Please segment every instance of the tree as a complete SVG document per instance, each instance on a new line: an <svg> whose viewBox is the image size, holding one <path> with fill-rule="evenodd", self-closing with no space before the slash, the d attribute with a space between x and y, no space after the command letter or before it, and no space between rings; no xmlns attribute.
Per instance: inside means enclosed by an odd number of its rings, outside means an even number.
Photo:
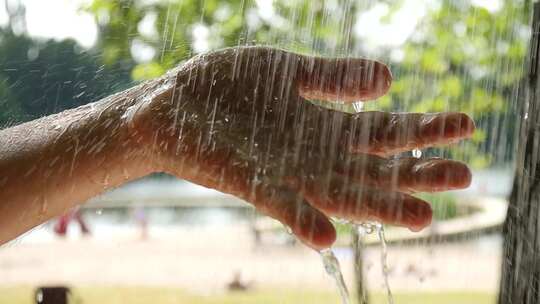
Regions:
<svg viewBox="0 0 540 304"><path fill-rule="evenodd" d="M428 112L451 110L464 111L475 116L479 129L472 141L457 148L441 150L432 150L432 154L449 156L467 161L476 167L484 167L493 162L511 162L514 127L515 116L509 111L515 102L516 88L522 74L522 62L525 55L528 29L528 0L502 0L498 9L489 10L470 0L439 0L428 6L426 16L420 21L414 34L400 49L379 49L379 58L389 58L396 80L389 95L375 103L368 104L366 109L398 110ZM354 27L358 15L372 8L374 3L361 4L356 1L346 0L336 2L299 0L253 1L236 0L222 1L213 0L157 1L146 2L133 0L106 1L95 0L87 7L96 17L100 34L98 46L105 64L111 64L121 58L138 61L131 74L136 81L155 77L196 53L223 47L254 43L275 45L296 51L332 55L359 55L364 53L362 41L355 38ZM391 21L405 2L401 0L377 2L388 9L382 21ZM352 107L332 105L339 110L354 111ZM148 52L149 57L137 58L137 53Z"/></svg>
<svg viewBox="0 0 540 304"><path fill-rule="evenodd" d="M516 116L513 109L517 103L517 89L523 74L523 61L525 57L528 38L529 18L529 1L517 0L502 0L499 8L490 10L467 0L441 0L429 8L425 18L420 22L416 31L396 57L393 64L395 79L390 94L379 101L377 107L417 112L462 111L474 116L478 129L472 140L458 147L435 152L441 154L464 160L476 168L485 167L494 162L512 162ZM396 10L390 10L391 15Z"/></svg>
<svg viewBox="0 0 540 304"><path fill-rule="evenodd" d="M132 82L129 74L132 66L128 64L124 68L121 63L106 67L102 65L99 57L94 52L82 49L76 42L71 40L58 41L37 41L25 35L16 35L8 28L0 29L0 126L29 120L85 104L99 99L129 86Z"/></svg>
<svg viewBox="0 0 540 304"><path fill-rule="evenodd" d="M524 84L523 104L521 114L524 119L520 127L520 132L515 179L506 221L504 227L504 239L500 291L498 300L500 304L522 303L527 304L540 302L540 213L540 186L539 182L540 168L539 151L540 126L538 122L540 118L540 78L538 74L540 70L540 39L539 35L540 25L540 3L536 3L534 7L534 14L532 28L533 35L530 45L530 52L528 62L528 76Z"/></svg>

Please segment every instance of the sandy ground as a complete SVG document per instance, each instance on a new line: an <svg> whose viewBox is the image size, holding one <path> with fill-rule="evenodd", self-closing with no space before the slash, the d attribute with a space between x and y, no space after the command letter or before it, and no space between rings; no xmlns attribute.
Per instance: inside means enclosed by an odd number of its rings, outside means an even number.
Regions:
<svg viewBox="0 0 540 304"><path fill-rule="evenodd" d="M139 240L135 231L128 230L110 235L92 238L70 237L65 240L54 238L49 231L34 232L48 237L29 238L0 247L0 286L47 284L59 283L74 285L112 285L173 286L200 292L211 292L223 289L236 272L240 272L244 280L252 282L256 287L305 288L317 288L334 289L333 282L325 275L319 254L302 246L255 245L247 225L202 227L196 229L174 228L155 228L150 231L150 239L143 241ZM430 246L389 247L390 282L393 290L406 291L425 291L458 290L493 291L497 290L500 259L499 240L490 238L485 241L477 240L473 242ZM370 289L382 289L382 280L379 247L368 248L365 253L366 271ZM339 248L336 252L341 263L346 280L352 285L353 268L351 251Z"/></svg>

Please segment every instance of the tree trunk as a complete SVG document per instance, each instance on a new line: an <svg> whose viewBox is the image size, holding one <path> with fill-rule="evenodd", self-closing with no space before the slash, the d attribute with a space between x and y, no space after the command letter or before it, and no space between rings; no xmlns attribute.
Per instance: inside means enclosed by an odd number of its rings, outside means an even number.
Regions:
<svg viewBox="0 0 540 304"><path fill-rule="evenodd" d="M534 7L533 26L528 63L528 75L524 85L523 96L522 119L520 129L515 179L513 189L511 194L507 218L503 229L504 239L500 290L498 304L525 304L540 303L540 152L540 62L539 58L540 54L540 3L535 3Z"/></svg>

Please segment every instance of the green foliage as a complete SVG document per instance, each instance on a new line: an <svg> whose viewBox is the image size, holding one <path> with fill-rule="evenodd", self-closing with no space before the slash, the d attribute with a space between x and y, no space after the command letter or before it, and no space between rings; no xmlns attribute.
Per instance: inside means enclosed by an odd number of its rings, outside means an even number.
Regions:
<svg viewBox="0 0 540 304"><path fill-rule="evenodd" d="M499 159L500 155L482 155L481 151L489 150L487 145L500 144L490 139L495 135L488 131L501 121L509 122L516 118L508 110L516 96L516 88L523 75L523 63L527 48L529 12L527 1L503 0L501 8L491 11L465 0L441 0L431 7L414 34L402 48L404 55L403 59L392 63L395 79L391 92L376 103L367 103L365 110L401 110L419 112L464 111L479 121L479 135L474 136L473 144L463 148L469 153L456 153L459 149L446 150L448 156L461 158L480 166L486 166L493 160ZM350 1L331 2L298 0L294 1L276 0L271 9L258 6L258 1L158 1L143 5L136 1L112 1L95 0L90 7L99 20L105 63L110 62L108 49L119 57L133 58L129 50L135 41L142 41L155 50L155 56L148 62L140 62L131 75L136 79L148 79L158 75L197 52L193 28L203 25L208 29L208 48L212 49L251 42L276 45L297 51L335 54L346 53L358 49L362 44L351 35L355 15L370 6ZM155 15L154 35L149 37L137 30L144 19ZM381 19L389 23L394 15L403 5L404 1L383 1L389 4L388 14ZM329 107L340 110L353 111L350 106L336 104ZM513 138L514 127L507 127L506 137Z"/></svg>
<svg viewBox="0 0 540 304"><path fill-rule="evenodd" d="M96 20L99 26L101 39L98 46L103 53L102 57L105 64L113 64L119 60L134 60L132 49L134 44L152 48L156 53L149 62L141 62L135 68L132 74L135 80L149 79L158 76L195 53L194 47L196 39L195 35L201 35L205 33L192 31L198 26L207 28L209 46L211 49L237 44L244 25L242 16L244 1L190 0L184 1L150 1L146 4L141 1L125 0L114 1L102 0L95 0L86 8L96 16ZM140 30L144 26L151 29L148 31Z"/></svg>
<svg viewBox="0 0 540 304"><path fill-rule="evenodd" d="M288 1L274 1L272 9L259 6L255 0L238 0L220 1L214 0L150 1L121 0L117 1L95 0L86 9L95 15L100 31L100 40L98 48L102 50L104 63L110 64L120 59L134 59L136 51L131 51L133 46L151 47L154 51L154 57L139 63L132 75L137 80L152 78L204 49L199 47L197 35L206 35L207 49L212 49L254 43L270 44L300 52L309 52L316 50L323 53L327 50L347 49L351 41L350 35L339 35L336 31L352 24L356 4L338 5L338 15L344 18L327 18L327 12L337 10L324 1L308 1L304 0Z"/></svg>
<svg viewBox="0 0 540 304"><path fill-rule="evenodd" d="M393 63L395 81L388 96L383 97L379 103L367 105L366 110L384 109L423 112L458 111L469 113L477 122L477 132L471 141L449 149L434 151L431 154L442 154L466 161L474 167L479 168L488 166L495 162L507 162L512 160L516 124L517 114L514 109L519 102L518 87L524 76L524 61L527 51L530 13L528 1L503 0L499 9L491 11L465 0L441 0L424 18L411 38L403 47L404 55L402 59Z"/></svg>
<svg viewBox="0 0 540 304"><path fill-rule="evenodd" d="M246 44L269 44L300 52L333 55L361 54L362 44L352 32L358 15L373 6L359 1L285 0L266 1L250 0L171 0L153 1L131 0L93 0L85 9L94 14L99 30L99 40L94 50L82 51L72 42L35 41L24 36L15 36L8 30L1 31L0 56L0 126L10 120L20 121L78 105L97 99L128 85L131 79L138 81L156 77L196 53L218 48ZM509 110L517 100L517 87L523 76L523 63L527 50L527 39L529 35L529 0L501 0L501 8L491 11L474 4L469 0L439 0L433 2L411 37L401 46L402 58L387 61L391 66L395 81L389 94L375 103L366 103L364 110L414 111L419 112L464 111L473 116L478 123L478 132L471 142L455 148L430 152L458 158L486 167L493 161L507 160L515 130L516 114ZM387 14L380 19L389 23L406 2L402 0L380 0L376 5L387 5ZM377 57L384 58L396 49L380 49ZM352 106L335 104L331 108L352 112ZM490 147L507 145L489 154ZM146 49L147 56L141 56L141 49Z"/></svg>
<svg viewBox="0 0 540 304"><path fill-rule="evenodd" d="M115 65L108 67L104 67L97 56L91 51L83 51L74 41L66 40L60 42L52 41L37 41L23 35L18 36L13 34L9 29L0 30L0 128L15 123L29 120L94 101L126 87L132 82L129 76L130 66Z"/></svg>

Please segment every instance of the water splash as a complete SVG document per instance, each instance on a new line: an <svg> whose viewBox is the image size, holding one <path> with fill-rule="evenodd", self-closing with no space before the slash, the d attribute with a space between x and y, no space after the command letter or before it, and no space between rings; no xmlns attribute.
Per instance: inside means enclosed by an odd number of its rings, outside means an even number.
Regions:
<svg viewBox="0 0 540 304"><path fill-rule="evenodd" d="M422 151L420 149L416 148L417 149L412 150L412 156L415 158L421 158L422 156Z"/></svg>
<svg viewBox="0 0 540 304"><path fill-rule="evenodd" d="M366 222L362 222L364 223L355 224L355 228L357 231L359 236L363 237L367 235L371 234L375 231L378 224L379 223Z"/></svg>
<svg viewBox="0 0 540 304"><path fill-rule="evenodd" d="M349 304L350 300L349 293L345 282L343 276L339 262L334 253L331 249L326 249L321 251L320 250L320 254L324 265L325 270L335 281L339 291L341 299L341 304Z"/></svg>
<svg viewBox="0 0 540 304"><path fill-rule="evenodd" d="M353 103L353 107L356 112L359 113L357 112L362 112L364 105L364 103L359 101L360 102L357 102Z"/></svg>

